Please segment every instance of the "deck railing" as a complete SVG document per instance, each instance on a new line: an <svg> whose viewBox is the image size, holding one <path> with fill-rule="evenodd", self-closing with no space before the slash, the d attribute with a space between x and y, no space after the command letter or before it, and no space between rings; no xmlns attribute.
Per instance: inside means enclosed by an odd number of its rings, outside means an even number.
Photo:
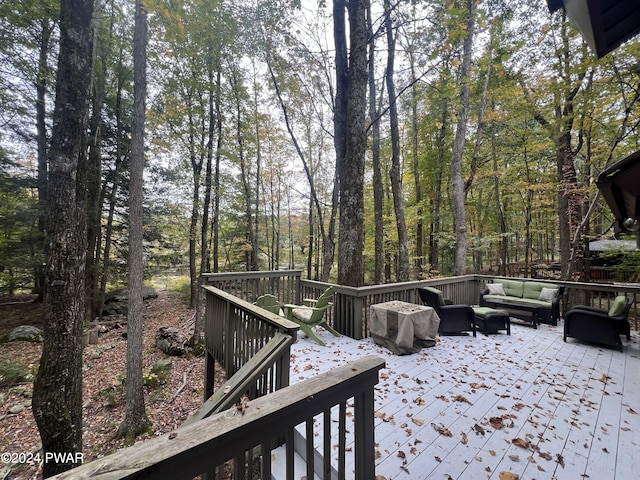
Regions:
<svg viewBox="0 0 640 480"><path fill-rule="evenodd" d="M268 480L272 478L272 448L284 439L284 473L274 477L290 480L317 475L321 478L328 479L337 474L337 478L373 479L375 474L374 413L374 388L378 381L378 371L386 365L381 358L369 356L349 363L251 402L243 413L234 408L208 417L176 431L118 451L106 457L98 459L52 478L71 479L107 478L112 479L137 478L191 479L206 472L209 479L229 478L230 472L235 480L256 478ZM294 472L294 428L304 424L313 426L314 417L324 417L324 451L322 465L315 466L312 453L306 463L306 472ZM330 417L333 406L339 413L337 436L340 453L336 464L331 464L331 451L332 427L336 428ZM347 448L346 440L347 432L353 432L354 449ZM311 434L308 450L314 452L313 438ZM347 415L347 404L353 404L352 415Z"/></svg>
<svg viewBox="0 0 640 480"><path fill-rule="evenodd" d="M467 275L463 276L359 287L351 287L334 285L334 304L327 314L328 322L341 333L356 339L369 337L369 307L373 304L391 300L399 300L415 303L420 303L417 291L419 287L430 286L443 290L444 297L451 299L454 303L471 305L478 304L481 287L488 281L494 278L509 278L505 277L479 275ZM328 287L332 284L302 279L300 270L288 270L284 271L250 272L227 274L206 274L205 282L223 289L231 287L231 292L249 301L254 301L260 293L273 293L284 303L300 303L303 298L316 298ZM549 282L565 286L564 298L561 304L561 311L567 311L571 305L580 303L608 309L616 294L627 294L634 302L628 318L636 330L640 327L640 284L617 283L571 282L548 279L520 278L524 281ZM270 286L274 286L274 290L269 290Z"/></svg>
<svg viewBox="0 0 640 480"><path fill-rule="evenodd" d="M219 361L229 379L239 370L279 332L296 338L298 325L217 288L209 286L204 287L206 301L205 320L205 342L206 350L205 373L205 399L213 395L213 385L215 361ZM286 348L281 354L247 393L251 399L264 395L289 385L290 349Z"/></svg>

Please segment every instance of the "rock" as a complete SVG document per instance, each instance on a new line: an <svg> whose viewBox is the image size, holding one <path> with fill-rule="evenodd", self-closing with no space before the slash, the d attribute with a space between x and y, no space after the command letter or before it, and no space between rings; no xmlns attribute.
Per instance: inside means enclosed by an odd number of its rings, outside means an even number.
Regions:
<svg viewBox="0 0 640 480"><path fill-rule="evenodd" d="M106 316L119 315L127 315L128 299L128 289L121 289L108 294L105 300L102 314ZM153 287L143 286L143 300L147 300L153 298L155 298L159 295Z"/></svg>
<svg viewBox="0 0 640 480"><path fill-rule="evenodd" d="M98 344L99 340L98 335L98 328L92 328L83 332L83 348L87 346L88 345L94 345Z"/></svg>
<svg viewBox="0 0 640 480"><path fill-rule="evenodd" d="M8 341L28 341L37 343L41 343L43 340L43 334L42 330L37 327L33 326L26 325L22 325L17 327L10 332L8 339Z"/></svg>
<svg viewBox="0 0 640 480"><path fill-rule="evenodd" d="M13 414L18 414L24 411L25 407L23 404L19 404L11 407L8 411L8 413Z"/></svg>
<svg viewBox="0 0 640 480"><path fill-rule="evenodd" d="M156 334L156 346L168 355L177 356L184 355L187 351L188 338L178 328L164 326L159 328Z"/></svg>

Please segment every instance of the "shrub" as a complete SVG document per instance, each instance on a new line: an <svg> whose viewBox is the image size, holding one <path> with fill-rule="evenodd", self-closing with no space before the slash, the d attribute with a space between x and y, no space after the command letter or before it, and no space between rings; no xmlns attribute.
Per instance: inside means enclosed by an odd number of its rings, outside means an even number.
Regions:
<svg viewBox="0 0 640 480"><path fill-rule="evenodd" d="M4 359L0 361L0 387L9 386L25 382L32 381L34 376L31 368L20 363L13 361Z"/></svg>

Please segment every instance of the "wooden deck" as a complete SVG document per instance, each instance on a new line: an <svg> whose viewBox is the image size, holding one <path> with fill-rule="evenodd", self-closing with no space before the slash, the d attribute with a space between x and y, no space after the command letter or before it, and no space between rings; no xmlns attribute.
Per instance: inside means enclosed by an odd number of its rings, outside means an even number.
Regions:
<svg viewBox="0 0 640 480"><path fill-rule="evenodd" d="M513 322L511 337L505 334L471 337L442 337L436 346L408 356L396 356L370 339L358 341L345 337L336 338L321 329L316 329L329 346L323 348L299 332L299 340L292 346L291 384L365 355L378 355L387 361L376 390L376 473L379 479L498 479L501 472L513 472L521 480L567 479L630 480L640 477L640 339L636 332L629 343L625 338L623 352L585 344L573 339L562 341L562 323L556 327L542 325L536 330ZM315 437L314 443L321 446L322 440ZM338 455L334 445L332 455Z"/></svg>

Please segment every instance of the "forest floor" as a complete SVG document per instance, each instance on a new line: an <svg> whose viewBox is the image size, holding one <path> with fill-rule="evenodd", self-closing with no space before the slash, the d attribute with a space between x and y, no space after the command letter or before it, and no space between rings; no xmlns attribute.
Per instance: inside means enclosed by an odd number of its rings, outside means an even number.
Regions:
<svg viewBox="0 0 640 480"><path fill-rule="evenodd" d="M143 359L143 372L147 374L156 361L170 359L171 363L166 380L155 386L145 386L145 406L152 425L152 433L138 437L137 442L172 431L183 423L190 414L203 403L204 356L186 355L182 357L170 357L155 347L155 334L161 326L172 326L182 329L189 336L193 323L194 310L187 307L176 292L158 289L159 297L145 301ZM24 463L17 461L26 458L36 459L42 456L40 439L31 408L33 380L42 351L42 344L19 341L0 343L0 452L0 480L41 478L41 466L38 462ZM124 417L125 403L125 387L123 382L126 370L126 317L117 317L116 327L99 335L98 344L86 346L83 353L83 461L87 462L106 455L124 447L124 440L114 440L114 434ZM43 306L39 303L32 303L29 296L9 299L0 299L0 339L6 337L13 327L20 325L34 325L42 327ZM216 385L224 382L224 372L216 370ZM16 379L6 386L8 375Z"/></svg>

